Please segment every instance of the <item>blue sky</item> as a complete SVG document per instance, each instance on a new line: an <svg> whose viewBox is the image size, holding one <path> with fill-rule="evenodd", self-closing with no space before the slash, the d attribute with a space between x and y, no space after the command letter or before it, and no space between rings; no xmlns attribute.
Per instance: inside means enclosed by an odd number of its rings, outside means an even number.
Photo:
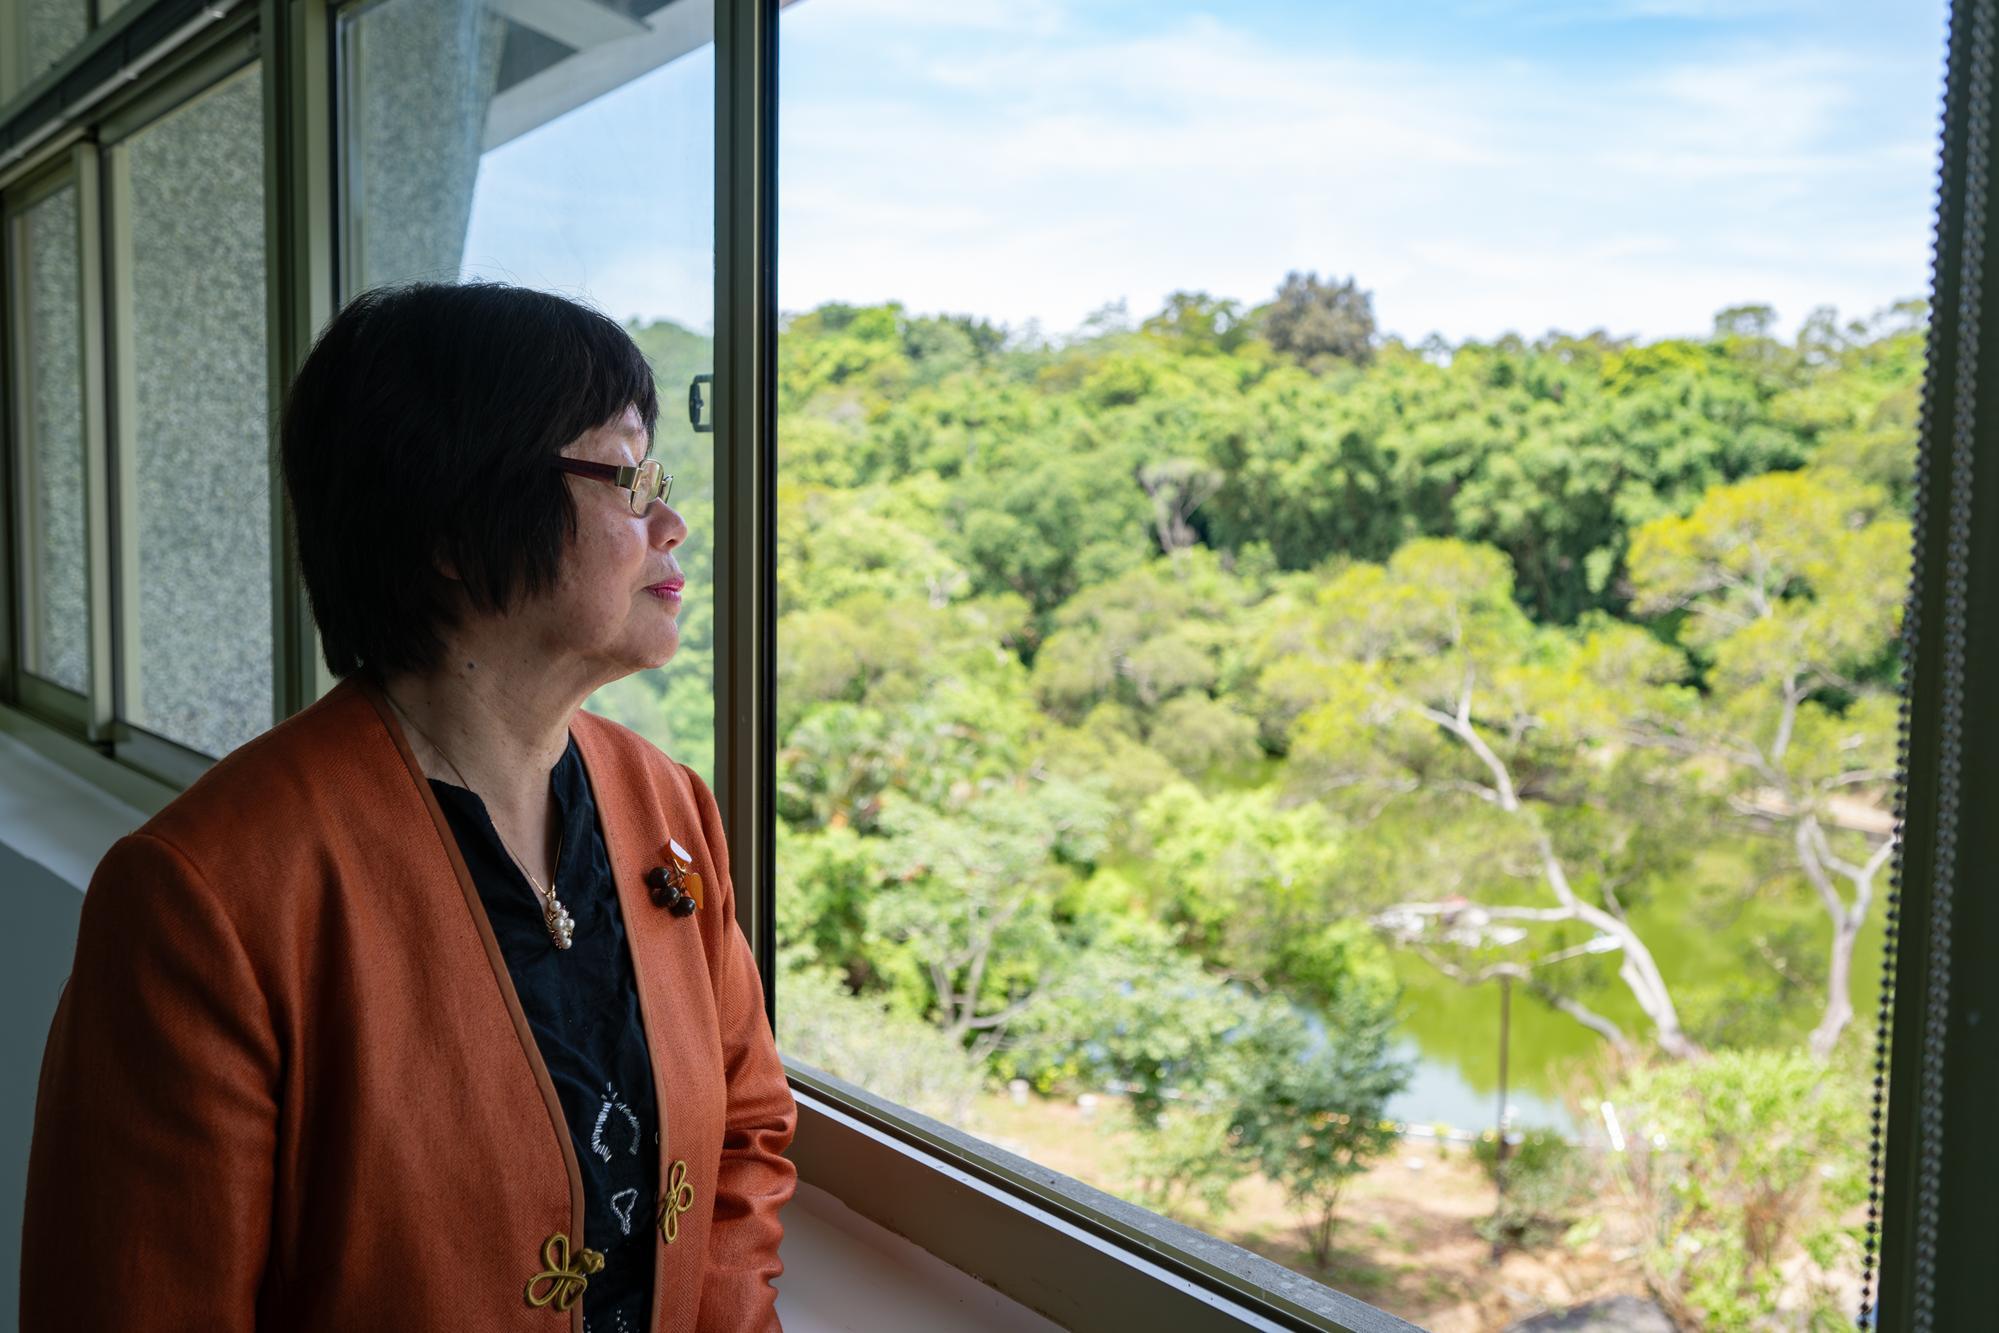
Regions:
<svg viewBox="0 0 1999 1333"><path fill-rule="evenodd" d="M1261 301L1290 268L1352 275L1373 292L1382 327L1412 339L1597 328L1648 337L1704 332L1722 305L1766 301L1789 329L1818 303L1858 316L1926 289L1945 20L1943 0L1437 0L1433 3L1259 0L797 0L781 20L780 304L795 310L833 299L972 313L1061 334L1115 300L1141 318L1177 288ZM698 178L713 62L692 55L488 157L468 261L506 257L513 276L586 290L616 314L659 314L706 326L707 189ZM581 190L602 204L583 219L554 201Z"/></svg>

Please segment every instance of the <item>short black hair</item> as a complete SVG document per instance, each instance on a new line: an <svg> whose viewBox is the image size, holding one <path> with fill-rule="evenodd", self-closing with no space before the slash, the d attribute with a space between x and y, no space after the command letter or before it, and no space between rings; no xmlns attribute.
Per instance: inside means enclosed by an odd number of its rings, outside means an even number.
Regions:
<svg viewBox="0 0 1999 1333"><path fill-rule="evenodd" d="M651 440L659 405L652 368L629 334L602 312L554 294L498 282L420 283L375 288L354 298L328 323L290 386L282 413L280 450L295 549L330 671L339 678L359 671L377 680L436 668L458 611L437 559L453 563L472 607L503 614L523 590L530 596L555 585L561 551L576 532L577 514L563 474L547 463L578 437L636 407Z"/></svg>

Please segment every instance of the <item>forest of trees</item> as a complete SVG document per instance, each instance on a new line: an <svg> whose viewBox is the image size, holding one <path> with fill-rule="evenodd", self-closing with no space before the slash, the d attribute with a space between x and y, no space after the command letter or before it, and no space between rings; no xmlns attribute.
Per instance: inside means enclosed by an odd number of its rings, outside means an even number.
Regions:
<svg viewBox="0 0 1999 1333"><path fill-rule="evenodd" d="M1710 337L1640 342L1596 334L1411 346L1381 335L1358 285L1292 273L1261 308L1184 292L1139 322L1111 308L1057 342L972 319L832 304L788 319L779 344L779 1039L791 1055L949 1120L993 1081L1124 1089L1146 1152L1134 1194L1185 1216L1217 1215L1233 1179L1258 1171L1295 1200L1323 1268L1344 1184L1387 1146L1382 1108L1408 1075L1391 1051L1410 967L1473 987L1503 976L1588 1036L1598 1077L1676 1141L1673 1173L1712 1181L1694 1196L1661 1187L1648 1276L1672 1309L1715 1327L1752 1327L1783 1298L1769 1276L1791 1246L1828 1271L1849 1256L1862 1171L1813 1169L1858 1154L1874 960L1860 946L1879 916L1892 844L1900 609L1906 586L1925 309L1909 302L1854 323L1822 309L1782 340L1765 306L1721 311ZM607 704L690 763L708 761L708 612L691 598L681 658ZM658 323L633 329L674 391L707 355L694 334ZM678 468L696 530L713 518L698 465ZM690 544L684 563L705 584L705 547ZM1659 1185L1634 1158L1633 1188Z"/></svg>

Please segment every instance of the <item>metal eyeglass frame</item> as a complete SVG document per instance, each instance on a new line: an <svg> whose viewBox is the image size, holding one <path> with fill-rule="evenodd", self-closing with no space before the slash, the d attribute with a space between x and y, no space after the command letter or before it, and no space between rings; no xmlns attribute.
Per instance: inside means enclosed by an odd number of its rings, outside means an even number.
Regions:
<svg viewBox="0 0 1999 1333"><path fill-rule="evenodd" d="M654 499L666 503L671 492L673 475L664 473L659 460L647 458L635 466L619 466L557 456L551 463L561 471L606 482L628 490L633 513L644 516ZM654 488L658 489L641 503L641 491ZM641 481L649 475L654 481Z"/></svg>

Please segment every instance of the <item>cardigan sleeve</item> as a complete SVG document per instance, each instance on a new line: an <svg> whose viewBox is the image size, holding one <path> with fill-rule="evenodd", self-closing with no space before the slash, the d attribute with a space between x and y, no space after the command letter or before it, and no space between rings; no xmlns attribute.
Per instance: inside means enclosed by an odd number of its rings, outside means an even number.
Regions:
<svg viewBox="0 0 1999 1333"><path fill-rule="evenodd" d="M84 900L73 968L60 998L43 1057L27 1176L20 1277L21 1327L25 1333L98 1333L134 1329L246 1333L254 1328L269 1243L280 1051L266 1001L233 924L185 855L158 837L136 832L116 842L98 866Z"/></svg>
<svg viewBox="0 0 1999 1333"><path fill-rule="evenodd" d="M784 1269L778 1253L783 1230L779 1212L795 1192L796 1168L784 1154L794 1135L797 1112L765 1012L763 990L748 944L737 923L726 843L717 805L701 777L688 768L716 883L713 904L720 942L711 954L726 1076L727 1112L697 1327L703 1330L779 1329L772 1282Z"/></svg>

